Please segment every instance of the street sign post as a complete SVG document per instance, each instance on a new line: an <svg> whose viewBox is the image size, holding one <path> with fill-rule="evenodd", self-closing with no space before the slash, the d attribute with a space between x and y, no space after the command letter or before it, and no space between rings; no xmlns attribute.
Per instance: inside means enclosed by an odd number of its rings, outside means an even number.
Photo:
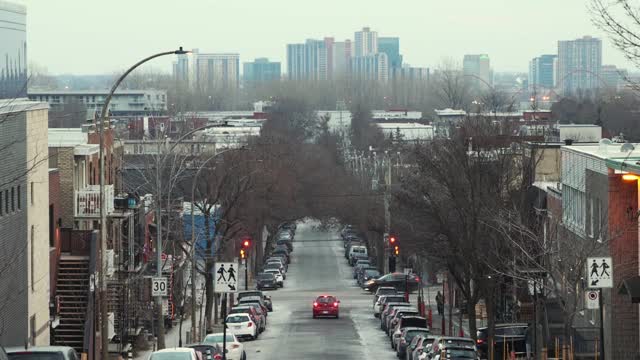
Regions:
<svg viewBox="0 0 640 360"><path fill-rule="evenodd" d="M168 296L168 279L165 277L153 277L152 280L152 295L153 297L160 296Z"/></svg>
<svg viewBox="0 0 640 360"><path fill-rule="evenodd" d="M587 259L588 288L613 288L613 280L612 257L591 257Z"/></svg>
<svg viewBox="0 0 640 360"><path fill-rule="evenodd" d="M585 293L585 304L586 309L599 309L599 291L597 290L587 290Z"/></svg>
<svg viewBox="0 0 640 360"><path fill-rule="evenodd" d="M214 269L216 270L215 277L215 284L214 291L218 293L235 293L238 291L237 286L238 281L237 280L239 266L237 262L220 262L216 263Z"/></svg>

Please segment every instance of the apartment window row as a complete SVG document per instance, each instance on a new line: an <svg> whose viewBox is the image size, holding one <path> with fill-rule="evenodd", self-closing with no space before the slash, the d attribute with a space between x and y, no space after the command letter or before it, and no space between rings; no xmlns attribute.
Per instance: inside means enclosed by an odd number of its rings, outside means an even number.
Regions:
<svg viewBox="0 0 640 360"><path fill-rule="evenodd" d="M566 185L563 185L563 199L562 203L563 209L563 222L572 228L582 233L585 233L586 202L586 193Z"/></svg>
<svg viewBox="0 0 640 360"><path fill-rule="evenodd" d="M4 189L0 189L0 217L10 215L22 209L22 198L21 200L22 189L20 185L13 186Z"/></svg>

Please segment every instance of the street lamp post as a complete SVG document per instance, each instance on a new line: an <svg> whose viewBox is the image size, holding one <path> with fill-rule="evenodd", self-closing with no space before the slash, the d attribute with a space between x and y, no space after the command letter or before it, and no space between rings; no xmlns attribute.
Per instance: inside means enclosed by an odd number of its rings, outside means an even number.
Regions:
<svg viewBox="0 0 640 360"><path fill-rule="evenodd" d="M121 83L131 72L144 63L158 57L169 55L179 55L189 53L181 47L177 50L158 53L143 59L132 66L118 78L111 88L109 93L106 98L102 109L99 121L99 151L100 177L99 182L100 204L100 273L100 307L101 359L105 360L108 359L108 325L107 286L105 273L106 271L106 256L107 248L106 225L105 183L104 127L109 105L112 98L116 90ZM164 337L163 324L159 324L159 328L163 329L159 333L162 337L158 336L160 346L164 347ZM159 276L161 273L161 269L159 266L158 270ZM157 255L160 263L160 251ZM161 297L158 301L161 308ZM162 317L162 312L160 308L160 317ZM161 246L161 242L157 245Z"/></svg>

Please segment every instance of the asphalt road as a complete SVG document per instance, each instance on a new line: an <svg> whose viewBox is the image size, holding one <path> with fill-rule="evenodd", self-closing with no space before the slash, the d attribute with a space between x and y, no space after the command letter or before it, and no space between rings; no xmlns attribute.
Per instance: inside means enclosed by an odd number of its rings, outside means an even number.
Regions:
<svg viewBox="0 0 640 360"><path fill-rule="evenodd" d="M284 288L276 291L267 291L273 298L274 312L269 314L267 330L261 334L258 340L244 342L248 360L259 359L269 360L274 359L396 359L395 354L390 348L388 340L379 327L379 321L373 317L372 306L372 296L358 287L352 277L352 269L346 261L341 240L337 232L318 231L314 223L298 224L291 261ZM340 319L312 319L312 302L320 294L329 294L337 296L340 301Z"/></svg>

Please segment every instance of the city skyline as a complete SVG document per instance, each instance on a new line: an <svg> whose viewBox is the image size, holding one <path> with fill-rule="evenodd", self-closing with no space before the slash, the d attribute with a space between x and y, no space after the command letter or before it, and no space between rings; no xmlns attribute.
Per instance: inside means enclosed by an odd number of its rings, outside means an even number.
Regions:
<svg viewBox="0 0 640 360"><path fill-rule="evenodd" d="M406 6L381 9L361 6L363 2L357 1L345 5L332 0L323 8L311 13L289 1L291 10L284 13L273 13L266 4L239 1L232 4L189 3L192 10L186 17L175 17L185 4L168 4L160 8L154 7L153 16L142 16L148 13L149 1L127 3L128 12L122 12L119 3L126 4L121 0L115 0L109 4L89 4L76 0L64 0L65 6L73 6L75 15L100 13L105 19L118 17L120 26L96 29L93 16L76 16L72 18L50 18L49 14L61 5L56 3L21 0L29 9L29 28L30 60L48 69L51 74L94 74L118 72L143 55L176 47L197 48L216 53L239 53L242 62L264 57L286 64L286 44L310 38L332 37L337 40L352 39L354 32L366 27L378 32L380 37L397 37L401 39L401 53L411 66L437 68L446 58L461 63L464 54L485 53L491 57L492 66L496 72L527 72L529 61L538 54L555 53L558 40L580 38L586 34L603 39L603 63L635 70L592 23L584 2L580 0L569 0L559 5L548 0L532 4L513 4L498 0L465 4L465 11L461 13L454 3L442 3L415 5L413 11L406 11ZM72 57L67 56L71 52L77 52L77 48L61 40L71 36L85 39L82 51ZM170 72L172 59L155 60L149 67ZM345 21L328 21L338 6L345 15L359 10L361 16L346 16L339 18ZM521 26L524 18L545 19L536 26L535 38L528 26ZM265 14L269 15L269 26L261 26L257 36L249 25L259 18L264 22ZM244 30L236 30L235 36L228 36L234 24L243 24ZM77 28L89 29L86 34L78 35ZM117 51L122 47L129 47L136 50L125 52ZM159 24L171 24L166 30L158 28ZM156 35L141 42L141 38L147 38L153 29ZM419 31L415 31L415 23L423 24ZM562 30L552 25L563 22ZM212 11L225 16L211 16ZM109 37L119 41L108 41ZM250 8L257 11L243 11Z"/></svg>

